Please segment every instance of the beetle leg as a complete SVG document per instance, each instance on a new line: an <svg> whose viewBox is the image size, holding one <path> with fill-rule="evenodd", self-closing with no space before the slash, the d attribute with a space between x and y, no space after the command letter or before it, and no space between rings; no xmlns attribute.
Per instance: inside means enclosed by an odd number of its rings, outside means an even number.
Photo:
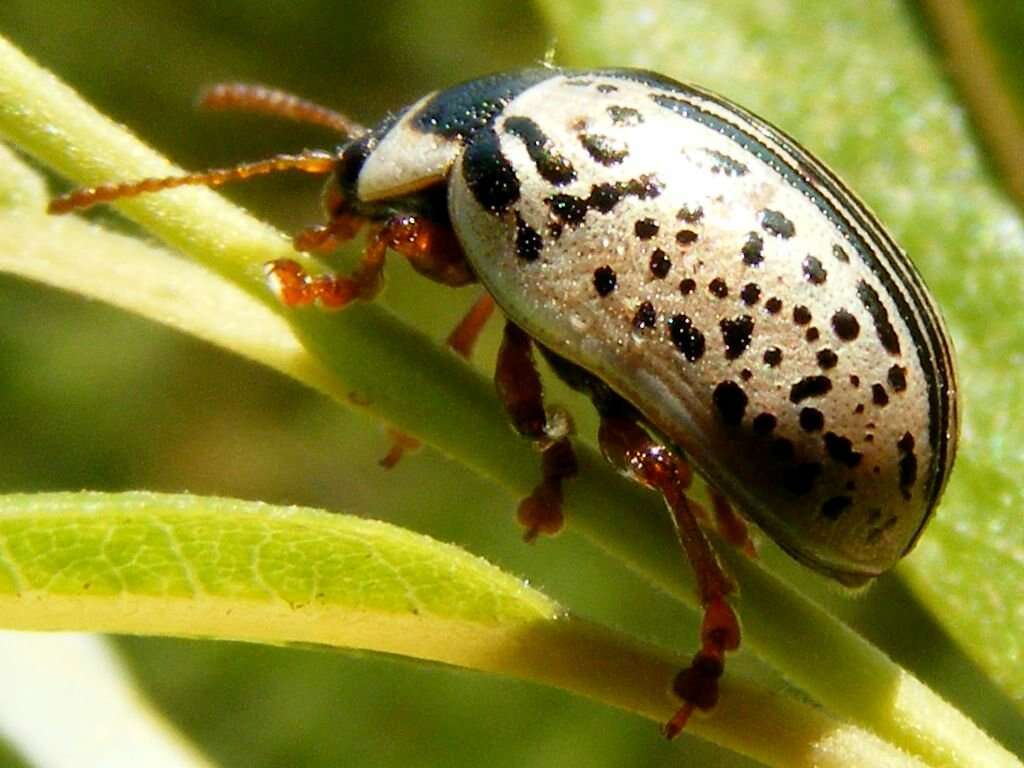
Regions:
<svg viewBox="0 0 1024 768"><path fill-rule="evenodd" d="M533 360L530 337L516 325L507 321L499 351L495 375L496 387L515 428L521 435L532 440L542 452L542 479L530 495L521 501L516 516L525 529L524 540L531 542L541 533L554 534L562 528L563 481L577 473L577 462L565 428L550 423L544 408L541 381Z"/></svg>
<svg viewBox="0 0 1024 768"><path fill-rule="evenodd" d="M343 210L331 214L331 218L326 224L310 227L299 232L293 237L293 245L296 250L302 252L328 252L355 237L365 223L364 218Z"/></svg>
<svg viewBox="0 0 1024 768"><path fill-rule="evenodd" d="M741 551L750 558L757 558L757 553L749 534L748 526L743 520L733 509L729 501L723 494L713 488L709 490L712 502L717 529L719 533L727 542Z"/></svg>
<svg viewBox="0 0 1024 768"><path fill-rule="evenodd" d="M416 271L437 282L455 287L475 282L476 278L471 271L453 230L448 226L439 224L423 216L412 214L401 214L393 217L385 222L378 231L377 237L388 247L405 256Z"/></svg>
<svg viewBox="0 0 1024 768"><path fill-rule="evenodd" d="M678 538L695 572L699 598L703 611L701 646L690 665L679 673L673 684L674 691L683 701L683 705L665 727L665 735L672 739L682 730L694 709L709 710L716 704L718 697L718 681L724 669L725 653L739 647L740 631L738 619L725 598L736 589L720 565L712 547L695 517L685 491L690 476L686 463L666 447L655 442L634 420L605 414L600 425L599 440L603 452L611 463L643 484L660 492L672 513Z"/></svg>
<svg viewBox="0 0 1024 768"><path fill-rule="evenodd" d="M402 214L373 226L359 265L351 275L309 275L293 260L283 259L270 262L267 266L267 276L281 301L289 306L302 306L318 301L325 308L340 309L356 299L370 300L379 292L386 252L390 248L405 256L418 272L452 287L475 281L452 231L421 216ZM333 212L328 224L301 231L295 238L296 249L302 251L318 251L330 249L354 236L366 220L356 214L342 210Z"/></svg>
<svg viewBox="0 0 1024 768"><path fill-rule="evenodd" d="M380 466L386 469L390 469L394 468L406 453L419 449L422 445L420 441L414 437L394 427L387 427L387 433L392 442L391 446L387 454L382 458L378 462Z"/></svg>
<svg viewBox="0 0 1024 768"><path fill-rule="evenodd" d="M465 359L470 358L477 339L493 313L495 306L494 300L489 293L484 293L478 299L447 338L447 343L450 348Z"/></svg>

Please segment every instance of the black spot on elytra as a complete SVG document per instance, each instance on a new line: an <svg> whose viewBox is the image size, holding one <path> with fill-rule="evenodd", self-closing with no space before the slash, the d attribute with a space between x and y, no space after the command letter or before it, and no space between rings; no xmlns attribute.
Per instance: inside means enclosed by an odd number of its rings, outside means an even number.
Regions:
<svg viewBox="0 0 1024 768"><path fill-rule="evenodd" d="M738 160L716 150L708 148L702 148L702 150L712 161L710 171L714 174L720 174L732 177L737 177L745 175L749 172L749 168L744 164Z"/></svg>
<svg viewBox="0 0 1024 768"><path fill-rule="evenodd" d="M828 370L835 367L838 362L838 357L835 352L830 349L822 349L817 354L817 361L819 366L824 370Z"/></svg>
<svg viewBox="0 0 1024 768"><path fill-rule="evenodd" d="M749 346L754 326L754 320L749 314L729 319L724 319L719 322L725 347L725 358L732 360L740 356Z"/></svg>
<svg viewBox="0 0 1024 768"><path fill-rule="evenodd" d="M688 246L696 242L699 238L698 234L692 230L686 229L681 229L676 234L676 241L681 246Z"/></svg>
<svg viewBox="0 0 1024 768"><path fill-rule="evenodd" d="M775 439L772 443L771 448L772 457L778 461L786 463L792 461L795 455L795 451L792 442L785 438L780 438Z"/></svg>
<svg viewBox="0 0 1024 768"><path fill-rule="evenodd" d="M845 250L839 245L835 244L832 249L833 256L838 260L843 263L849 263L849 257Z"/></svg>
<svg viewBox="0 0 1024 768"><path fill-rule="evenodd" d="M871 386L872 392L872 399L874 404L883 407L887 405L889 401L889 397L883 385L876 383Z"/></svg>
<svg viewBox="0 0 1024 768"><path fill-rule="evenodd" d="M547 200L551 214L559 225L574 227L582 223L589 209L586 200L568 195L557 195Z"/></svg>
<svg viewBox="0 0 1024 768"><path fill-rule="evenodd" d="M651 328L655 326L657 318L656 310L650 301L644 301L638 307L633 318L633 326L638 330L642 330Z"/></svg>
<svg viewBox="0 0 1024 768"><path fill-rule="evenodd" d="M665 277L671 269L672 263L664 251L660 248L654 250L649 261L649 268L652 274L657 278L661 279Z"/></svg>
<svg viewBox="0 0 1024 768"><path fill-rule="evenodd" d="M852 505L852 497L845 496L837 496L830 498L823 503L821 507L821 514L828 519L833 521L837 520L842 513Z"/></svg>
<svg viewBox="0 0 1024 768"><path fill-rule="evenodd" d="M612 267L607 265L597 268L594 272L593 280L595 289L601 297L609 295L615 288L617 284L617 275Z"/></svg>
<svg viewBox="0 0 1024 768"><path fill-rule="evenodd" d="M877 525L869 530L866 539L866 543L873 544L877 542L886 531L893 527L898 521L897 516L891 516L881 525ZM876 522L881 516L881 510L878 510L878 518L871 522Z"/></svg>
<svg viewBox="0 0 1024 768"><path fill-rule="evenodd" d="M789 491L795 495L801 496L810 493L822 470L821 464L816 462L805 462L784 469L782 476L782 484Z"/></svg>
<svg viewBox="0 0 1024 768"><path fill-rule="evenodd" d="M590 209L606 214L610 212L626 197L631 196L643 200L657 197L661 192L661 183L654 175L645 175L623 182L597 184L592 186L589 196L585 198L564 194L557 194L545 199L551 214L557 222L571 227L580 225Z"/></svg>
<svg viewBox="0 0 1024 768"><path fill-rule="evenodd" d="M741 289L740 296L741 300L748 306L755 304L759 300L761 293L760 287L754 283L748 283Z"/></svg>
<svg viewBox="0 0 1024 768"><path fill-rule="evenodd" d="M859 465L862 459L862 454L853 450L852 443L848 438L839 435L833 432L827 432L824 436L824 445L829 455L833 460L850 468L854 468Z"/></svg>
<svg viewBox="0 0 1024 768"><path fill-rule="evenodd" d="M708 288L711 294L718 298L722 299L728 297L728 287L724 279L716 276L709 284Z"/></svg>
<svg viewBox="0 0 1024 768"><path fill-rule="evenodd" d="M740 373L740 377L744 382L751 380L753 374L751 370L747 368L743 368Z"/></svg>
<svg viewBox="0 0 1024 768"><path fill-rule="evenodd" d="M611 137L600 134L582 133L578 137L583 147L594 160L604 166L611 166L622 162L629 154L628 148L625 143Z"/></svg>
<svg viewBox="0 0 1024 768"><path fill-rule="evenodd" d="M762 412L755 417L752 422L752 429L755 434L762 437L770 435L774 430L777 425L777 419L772 413Z"/></svg>
<svg viewBox="0 0 1024 768"><path fill-rule="evenodd" d="M482 77L440 92L431 97L411 119L410 124L413 129L428 134L435 134L451 140L473 140L477 131L492 126L497 117L514 98L533 85L558 75L557 70L538 68Z"/></svg>
<svg viewBox="0 0 1024 768"><path fill-rule="evenodd" d="M780 212L768 209L764 209L759 212L761 227L768 233L781 238L786 239L793 237L795 233L795 227L791 221Z"/></svg>
<svg viewBox="0 0 1024 768"><path fill-rule="evenodd" d="M775 346L767 348L763 354L763 362L770 367L775 367L779 365L784 357L781 349Z"/></svg>
<svg viewBox="0 0 1024 768"><path fill-rule="evenodd" d="M823 429L825 420L822 412L817 409L809 407L805 407L800 411L799 418L799 424L804 431L811 432L819 431Z"/></svg>
<svg viewBox="0 0 1024 768"><path fill-rule="evenodd" d="M830 377L819 375L804 377L798 382L792 385L789 397L790 401L795 404L799 403L808 398L823 396L832 390L832 383Z"/></svg>
<svg viewBox="0 0 1024 768"><path fill-rule="evenodd" d="M860 329L858 319L845 309L841 309L833 314L831 321L832 326L836 336L845 341L852 341L858 337Z"/></svg>
<svg viewBox="0 0 1024 768"><path fill-rule="evenodd" d="M701 206L694 208L683 206L677 213L677 219L691 224L695 224L703 218L703 210Z"/></svg>
<svg viewBox="0 0 1024 768"><path fill-rule="evenodd" d="M517 116L506 118L502 128L505 132L520 139L523 143L540 176L554 186L563 186L576 180L576 173L571 163L556 151L554 143L533 119Z"/></svg>
<svg viewBox="0 0 1024 768"><path fill-rule="evenodd" d="M713 393L713 401L723 422L729 426L736 426L740 424L744 415L748 400L746 393L737 383L727 380L718 384Z"/></svg>
<svg viewBox="0 0 1024 768"><path fill-rule="evenodd" d="M679 289L683 295L690 295L696 288L696 282L691 278L685 278L680 282Z"/></svg>
<svg viewBox="0 0 1024 768"><path fill-rule="evenodd" d="M903 392L906 388L906 368L896 365L892 365L888 372L888 381L894 392Z"/></svg>
<svg viewBox="0 0 1024 768"><path fill-rule="evenodd" d="M815 285L819 285L827 281L827 272L824 268L820 260L809 254L804 260L802 266L803 272L808 281Z"/></svg>
<svg viewBox="0 0 1024 768"><path fill-rule="evenodd" d="M607 107L607 111L612 120L616 125L627 126L634 126L642 124L644 121L643 115L637 110L631 107L612 105Z"/></svg>
<svg viewBox="0 0 1024 768"><path fill-rule="evenodd" d="M793 320L796 325L806 325L811 321L812 317L810 310L806 306L800 305L793 308Z"/></svg>
<svg viewBox="0 0 1024 768"><path fill-rule="evenodd" d="M912 489L917 477L917 461L914 451L915 442L913 436L908 432L896 443L901 455L899 463L899 481L901 493L904 499L910 500Z"/></svg>
<svg viewBox="0 0 1024 768"><path fill-rule="evenodd" d="M855 388L860 386L860 377L854 374L851 374L849 377L850 384Z"/></svg>
<svg viewBox="0 0 1024 768"><path fill-rule="evenodd" d="M541 235L524 221L518 212L516 214L516 252L518 257L528 262L532 262L538 258L543 247L543 239Z"/></svg>
<svg viewBox="0 0 1024 768"><path fill-rule="evenodd" d="M646 218L635 221L634 230L636 237L642 240L648 240L656 236L659 231L659 225L653 218Z"/></svg>
<svg viewBox="0 0 1024 768"><path fill-rule="evenodd" d="M705 351L705 336L693 326L692 322L688 316L680 313L669 318L667 322L672 343L684 356L689 362L694 362L700 359Z"/></svg>
<svg viewBox="0 0 1024 768"><path fill-rule="evenodd" d="M502 154L498 137L492 126L480 130L475 134L464 152L462 171L467 186L479 204L486 210L494 214L501 214L520 198L520 186L514 168L506 157Z"/></svg>
<svg viewBox="0 0 1024 768"><path fill-rule="evenodd" d="M617 92L619 90L617 86L610 84L604 83L596 85L596 89L601 93L605 94Z"/></svg>
<svg viewBox="0 0 1024 768"><path fill-rule="evenodd" d="M812 327L807 329L805 333L805 337L806 341L810 342L814 342L818 340L820 333L817 327Z"/></svg>
<svg viewBox="0 0 1024 768"><path fill-rule="evenodd" d="M763 308L770 314L777 314L783 309L783 302L778 297L772 297L767 300Z"/></svg>
<svg viewBox="0 0 1024 768"><path fill-rule="evenodd" d="M744 263L749 266L756 266L763 262L763 238L755 232L748 233L747 239L741 249L742 258Z"/></svg>
<svg viewBox="0 0 1024 768"><path fill-rule="evenodd" d="M900 353L900 344L898 336L890 321L888 312L877 293L869 284L862 280L858 284L857 293L862 303L869 313L873 322L880 342L885 350L891 354L896 355Z"/></svg>

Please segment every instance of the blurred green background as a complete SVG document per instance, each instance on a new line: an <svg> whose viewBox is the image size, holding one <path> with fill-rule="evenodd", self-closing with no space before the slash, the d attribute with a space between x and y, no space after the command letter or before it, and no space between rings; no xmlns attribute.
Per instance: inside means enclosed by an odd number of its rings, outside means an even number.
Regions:
<svg viewBox="0 0 1024 768"><path fill-rule="evenodd" d="M107 307L0 275L0 492L77 489L182 491L307 505L380 518L460 545L531 581L575 611L669 645L691 642L694 618L572 536L524 547L513 519L514 500L425 449L386 474L376 463L390 445L380 426L353 412L344 412L289 380L183 336ZM243 2L2 0L0 31L99 107L185 167L202 168L309 146L330 146L330 134L254 116L196 114L192 98L202 86L225 79L264 82L297 92L370 123L431 89L483 73L536 63L553 43L531 4L521 2L249 0ZM219 643L131 638L118 641L145 692L211 757L225 765L475 765L484 760L491 766L753 765L685 735L680 744L666 745L651 724L545 688L370 655L333 654ZM885 579L866 598L842 610L890 653L1006 741L1022 746L1017 717L895 579ZM390 261L384 303L440 341L477 295L472 288L454 293L417 278L399 259ZM318 219L319 185L310 179L282 177L227 189L228 195L289 232ZM483 370L492 364L498 324L492 324L476 359ZM590 429L589 409L576 407L582 432ZM567 403L572 397L556 386L554 399Z"/></svg>

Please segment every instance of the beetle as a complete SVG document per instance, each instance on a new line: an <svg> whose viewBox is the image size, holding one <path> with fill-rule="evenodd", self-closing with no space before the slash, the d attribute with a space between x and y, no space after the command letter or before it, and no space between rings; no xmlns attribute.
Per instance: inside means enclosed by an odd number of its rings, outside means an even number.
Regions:
<svg viewBox="0 0 1024 768"><path fill-rule="evenodd" d="M537 346L556 374L591 397L601 417L599 445L614 467L663 495L695 574L703 616L700 650L672 684L683 705L665 728L669 737L679 733L694 710L714 707L726 653L739 647L741 627L727 599L735 592L699 522L700 508L687 497L691 461L709 484L719 521L735 543L750 544L729 503L799 561L846 586L861 586L909 553L938 502L957 452L958 404L953 348L939 311L912 263L870 211L828 168L781 130L720 96L648 71L625 69L570 70L546 67L492 75L429 94L368 130L331 110L266 87L226 83L207 92L205 106L261 111L337 129L345 138L335 152L309 152L192 174L83 189L52 201L53 213L186 184L213 185L288 169L331 175L324 197L327 222L295 235L298 251L327 251L367 229L367 246L353 274L309 276L291 259L268 264L268 280L284 304L339 308L377 293L386 251L397 251L425 276L451 287L480 282L487 291L449 340L466 355L495 303L507 318L495 373L496 387L516 429L542 449L542 481L518 509L528 539L560 529L564 484L577 470L564 421L546 411L531 347Z"/></svg>

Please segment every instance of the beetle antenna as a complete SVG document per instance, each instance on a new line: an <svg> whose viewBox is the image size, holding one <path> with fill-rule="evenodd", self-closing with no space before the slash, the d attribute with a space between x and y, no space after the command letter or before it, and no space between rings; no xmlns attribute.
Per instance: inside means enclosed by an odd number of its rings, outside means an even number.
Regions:
<svg viewBox="0 0 1024 768"><path fill-rule="evenodd" d="M50 214L61 214L90 207L97 204L183 186L200 186L217 187L229 182L245 180L253 177L291 170L320 175L333 172L338 158L326 152L310 150L297 155L281 154L259 161L243 163L230 168L210 169L203 171L161 178L149 178L128 182L116 182L78 189L53 199L47 207Z"/></svg>
<svg viewBox="0 0 1024 768"><path fill-rule="evenodd" d="M297 122L314 124L334 130L346 138L356 137L365 133L366 128L342 114L287 92L258 84L234 83L220 83L203 90L196 101L200 108L221 111L247 111L277 116Z"/></svg>

